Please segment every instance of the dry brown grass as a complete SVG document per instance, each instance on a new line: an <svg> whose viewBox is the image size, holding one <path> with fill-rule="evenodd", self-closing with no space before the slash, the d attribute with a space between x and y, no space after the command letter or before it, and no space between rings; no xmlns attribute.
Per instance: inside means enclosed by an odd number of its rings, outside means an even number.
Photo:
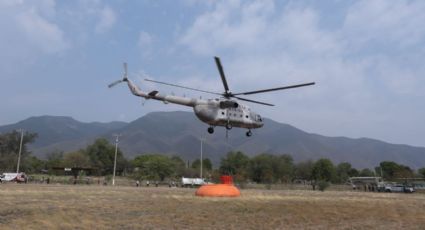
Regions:
<svg viewBox="0 0 425 230"><path fill-rule="evenodd" d="M57 185L31 185L1 184L0 189L0 229L160 229L402 229L425 229L425 194L394 194L332 191L321 192L289 190L285 191L243 190L241 198L203 198L194 196L195 189L118 187Z"/></svg>

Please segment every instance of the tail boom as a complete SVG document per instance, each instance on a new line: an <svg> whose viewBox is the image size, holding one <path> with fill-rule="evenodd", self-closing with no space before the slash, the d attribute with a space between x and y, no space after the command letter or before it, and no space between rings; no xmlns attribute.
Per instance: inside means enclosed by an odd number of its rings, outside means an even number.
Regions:
<svg viewBox="0 0 425 230"><path fill-rule="evenodd" d="M129 89L133 95L147 99L152 99L160 101L162 101L165 103L170 103L188 106L193 107L199 103L203 100L199 100L192 98L181 97L172 95L162 95L157 92L159 91L152 91L148 93L143 91L135 84L129 79L128 80L127 71L127 63L123 63L124 71L123 78L108 85L109 89L110 88L120 83L125 82L127 83Z"/></svg>
<svg viewBox="0 0 425 230"><path fill-rule="evenodd" d="M147 93L143 91L136 85L130 80L127 78L123 80L127 82L129 88L133 95L145 98L146 99L152 99L165 102L166 103L170 103L188 106L190 107L194 107L198 102L198 100L193 98L189 98L171 95L163 95L159 94L157 90Z"/></svg>

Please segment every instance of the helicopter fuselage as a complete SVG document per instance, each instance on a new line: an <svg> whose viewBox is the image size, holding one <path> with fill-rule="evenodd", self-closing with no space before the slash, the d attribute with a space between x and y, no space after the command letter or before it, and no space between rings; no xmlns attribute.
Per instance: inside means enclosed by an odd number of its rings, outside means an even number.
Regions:
<svg viewBox="0 0 425 230"><path fill-rule="evenodd" d="M264 125L261 116L251 111L251 109L247 106L228 99L221 98L219 99L211 99L199 101L193 108L196 115L200 120L212 126L223 126L227 128L236 127L251 129L259 128ZM233 106L223 106L224 103L227 103Z"/></svg>
<svg viewBox="0 0 425 230"><path fill-rule="evenodd" d="M131 80L126 80L129 88L134 95L142 97L146 99L152 99L162 101L165 103L170 103L183 105L192 107L197 117L203 122L208 124L212 127L217 126L223 126L230 130L233 127L237 127L249 129L261 128L264 124L260 115L253 112L251 110L248 106L241 104L235 101L224 98L208 99L207 100L203 99L189 98L172 95L163 95L158 93L158 91L153 91L149 93L142 92Z"/></svg>

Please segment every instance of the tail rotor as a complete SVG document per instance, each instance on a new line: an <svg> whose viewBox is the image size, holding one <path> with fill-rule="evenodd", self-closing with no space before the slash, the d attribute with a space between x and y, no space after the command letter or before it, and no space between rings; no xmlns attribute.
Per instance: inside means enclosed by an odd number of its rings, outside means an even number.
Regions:
<svg viewBox="0 0 425 230"><path fill-rule="evenodd" d="M118 80L108 85L109 88L111 88L120 83L124 81L125 80Z"/></svg>
<svg viewBox="0 0 425 230"><path fill-rule="evenodd" d="M126 62L124 64L123 62L124 73L123 78L124 79L118 80L108 85L109 88L111 88L120 83L124 82L128 80L127 64Z"/></svg>

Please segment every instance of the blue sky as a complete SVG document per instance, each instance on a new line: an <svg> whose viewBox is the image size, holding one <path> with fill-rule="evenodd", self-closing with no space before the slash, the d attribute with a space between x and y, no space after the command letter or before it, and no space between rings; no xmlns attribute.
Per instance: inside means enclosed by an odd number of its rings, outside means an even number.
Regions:
<svg viewBox="0 0 425 230"><path fill-rule="evenodd" d="M109 90L106 85L122 76L122 62L128 62L130 76L143 89L196 97L210 97L194 92L184 91L141 81L146 77L208 90L223 91L213 56L220 56L231 88L233 92L315 81L316 86L252 96L250 98L277 104L273 108L252 104L251 108L263 115L280 122L291 124L306 131L332 136L369 137L395 143L425 146L425 64L425 1L394 0L322 1L200 1L194 0L170 1L57 1L51 0L29 1L4 1L0 2L0 86L1 108L0 125L13 123L31 116L46 115L60 115L71 116L81 121L131 121L153 111L191 110L187 108L150 101L145 102L129 94L128 89L122 85Z"/></svg>

